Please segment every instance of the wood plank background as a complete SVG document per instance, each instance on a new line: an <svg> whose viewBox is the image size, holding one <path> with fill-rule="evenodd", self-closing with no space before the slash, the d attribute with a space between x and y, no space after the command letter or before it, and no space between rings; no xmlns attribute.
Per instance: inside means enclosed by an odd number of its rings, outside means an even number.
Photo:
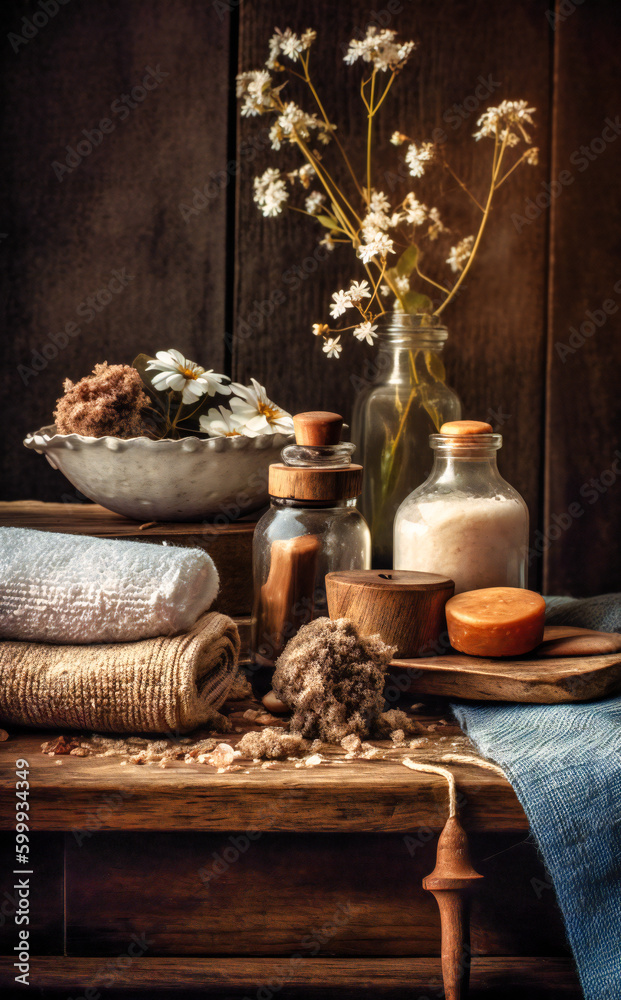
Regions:
<svg viewBox="0 0 621 1000"><path fill-rule="evenodd" d="M242 380L254 374L289 409L337 407L350 414L353 395L348 374L363 369L363 352L352 345L339 363L325 359L309 325L326 315L330 295L353 270L345 248L325 261L314 256L317 235L311 222L291 214L264 221L251 201L252 176L275 162L260 119L238 121L230 84L237 70L261 66L272 27L317 28L316 78L325 81L326 104L348 142L359 140L364 123L356 96L358 70L343 65L341 44L367 27L372 10L354 0L317 0L311 10L299 0L215 0L204 5L195 0L93 0L64 5L28 41L10 41L39 7L31 0L9 0L0 13L5 42L3 175L5 196L0 225L3 274L0 296L5 320L0 356L4 448L0 461L1 499L77 500L74 487L20 445L25 433L49 421L64 377L79 378L99 360L130 362L136 353L173 346ZM482 182L480 160L472 157L476 109L455 129L444 116L474 93L480 77L494 80L494 93L482 106L508 98L524 98L538 109L535 141L541 151L539 167L523 170L499 197L480 257L463 292L445 315L451 335L447 355L449 378L463 399L465 416L489 419L505 434L500 470L526 497L532 517L532 583L554 593L591 593L621 588L617 540L621 509L621 460L615 467L620 411L617 375L621 354L616 311L562 359L559 347L608 299L621 303L620 225L617 205L621 142L599 140L607 120L621 111L621 87L615 67L621 14L615 0L579 4L534 0L492 5L481 0L395 0L372 7L380 22L421 43L397 84L379 125L380 174L394 168L399 152L387 142L397 123L422 138L444 124L452 162L475 188ZM116 127L61 181L51 166L110 114ZM133 278L89 323L77 308L122 269ZM81 329L36 376L22 378L19 371L73 320ZM124 119L110 111L113 103L141 82L148 66L166 75ZM466 211L459 220L465 233L471 221ZM555 183L564 169L574 180Z"/></svg>

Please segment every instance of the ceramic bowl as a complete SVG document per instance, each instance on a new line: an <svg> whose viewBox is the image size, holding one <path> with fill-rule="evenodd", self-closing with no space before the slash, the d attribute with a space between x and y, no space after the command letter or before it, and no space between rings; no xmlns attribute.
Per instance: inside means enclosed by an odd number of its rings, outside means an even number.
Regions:
<svg viewBox="0 0 621 1000"><path fill-rule="evenodd" d="M52 467L59 470L84 496L112 511L140 521L190 521L201 520L230 521L261 508L268 503L268 466L279 459L281 448L294 440L293 434L266 434L253 438L241 436L216 438L187 437L182 439L153 441L145 437L122 439L108 436L96 438L75 434L58 434L53 424L28 435L24 441L26 447L44 455Z"/></svg>

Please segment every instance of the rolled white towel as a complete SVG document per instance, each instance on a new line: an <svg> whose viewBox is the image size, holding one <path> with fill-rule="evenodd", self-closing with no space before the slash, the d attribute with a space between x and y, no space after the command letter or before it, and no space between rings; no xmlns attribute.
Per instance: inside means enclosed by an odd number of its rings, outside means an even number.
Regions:
<svg viewBox="0 0 621 1000"><path fill-rule="evenodd" d="M16 528L0 528L0 638L41 642L81 644L104 642L123 642L173 634L190 629L215 600L219 586L218 573L211 557L201 549L97 538Z"/></svg>

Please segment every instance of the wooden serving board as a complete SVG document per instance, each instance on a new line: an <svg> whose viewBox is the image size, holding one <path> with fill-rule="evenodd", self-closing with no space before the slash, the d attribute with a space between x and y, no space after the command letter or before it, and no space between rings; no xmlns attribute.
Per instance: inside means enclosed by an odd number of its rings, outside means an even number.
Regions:
<svg viewBox="0 0 621 1000"><path fill-rule="evenodd" d="M530 653L519 657L504 659L478 657L452 652L440 656L392 660L389 669L392 676L403 674L409 680L407 692L416 695L439 695L461 699L502 701L544 704L590 701L603 698L621 690L621 634L595 632L590 630L567 627L546 627L542 644ZM586 655L586 650L607 650ZM564 649L572 652L560 655Z"/></svg>

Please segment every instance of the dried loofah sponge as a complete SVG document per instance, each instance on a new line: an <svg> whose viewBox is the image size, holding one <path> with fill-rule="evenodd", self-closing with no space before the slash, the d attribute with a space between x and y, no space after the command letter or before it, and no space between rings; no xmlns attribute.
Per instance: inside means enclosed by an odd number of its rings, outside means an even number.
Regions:
<svg viewBox="0 0 621 1000"><path fill-rule="evenodd" d="M308 745L302 737L296 734L289 734L282 728L267 728L262 731L246 733L238 743L238 749L244 757L272 759L282 759L292 756L299 756L306 752Z"/></svg>
<svg viewBox="0 0 621 1000"><path fill-rule="evenodd" d="M277 661L273 681L273 688L278 697L292 708L294 713L290 725L291 731L311 738L318 737L328 742L337 743L351 733L364 738L374 732L380 722L383 705L384 671L394 652L378 636L362 637L353 622L345 619L320 618L305 625L289 643Z"/></svg>
<svg viewBox="0 0 621 1000"><path fill-rule="evenodd" d="M109 365L105 362L95 365L92 375L86 376L76 383L66 379L64 383L64 394L57 402L54 415L57 431L62 434L76 433L92 437L112 436L125 439L140 436L152 436L152 422L149 417L149 399L143 389L143 385L138 370L126 365Z"/></svg>

